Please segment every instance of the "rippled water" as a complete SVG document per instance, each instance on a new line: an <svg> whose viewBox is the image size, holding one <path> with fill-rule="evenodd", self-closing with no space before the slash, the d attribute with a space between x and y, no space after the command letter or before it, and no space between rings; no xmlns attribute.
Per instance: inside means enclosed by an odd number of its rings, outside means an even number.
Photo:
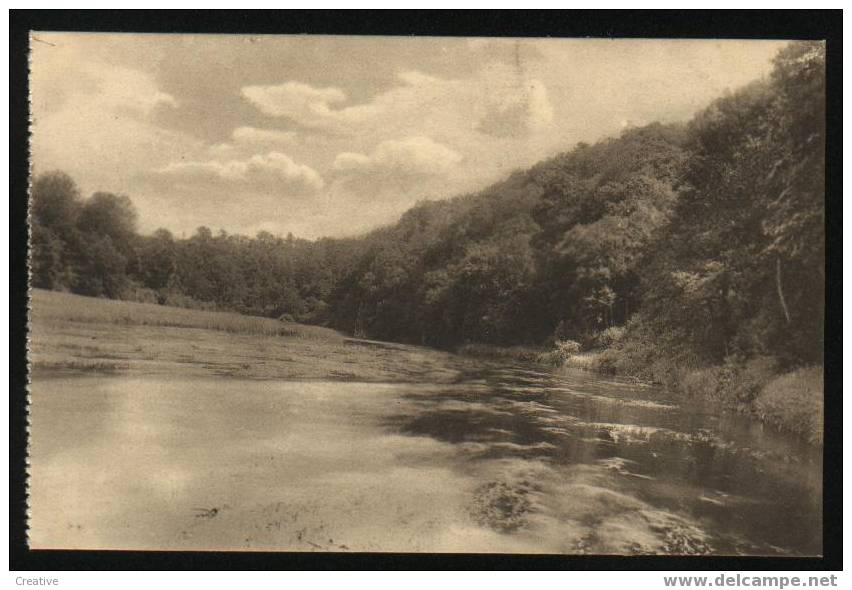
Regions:
<svg viewBox="0 0 852 590"><path fill-rule="evenodd" d="M31 543L38 547L213 549L590 553L745 554L815 555L821 553L821 452L741 417L717 415L677 401L658 389L598 378L581 372L557 375L521 366L469 373L451 385L254 381L248 380L103 377L44 378L33 384L31 459Z"/></svg>

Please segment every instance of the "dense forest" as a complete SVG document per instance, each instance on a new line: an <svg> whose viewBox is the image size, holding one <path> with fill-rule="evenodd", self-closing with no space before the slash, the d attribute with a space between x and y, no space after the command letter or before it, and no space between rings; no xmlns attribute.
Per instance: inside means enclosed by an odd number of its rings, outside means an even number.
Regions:
<svg viewBox="0 0 852 590"><path fill-rule="evenodd" d="M573 340L588 348L610 347L599 366L661 381L682 379L683 368L765 366L768 375L822 363L824 308L825 53L821 42L792 43L777 55L771 76L721 97L687 123L634 128L593 145L583 144L475 194L417 204L394 225L357 238L304 240L261 233L253 238L200 228L188 239L176 239L167 229L140 236L130 198L101 192L83 200L72 179L60 171L42 174L33 182L31 208L31 285L95 296L230 310L329 325L357 335L444 347L475 343L548 347L555 341Z"/></svg>

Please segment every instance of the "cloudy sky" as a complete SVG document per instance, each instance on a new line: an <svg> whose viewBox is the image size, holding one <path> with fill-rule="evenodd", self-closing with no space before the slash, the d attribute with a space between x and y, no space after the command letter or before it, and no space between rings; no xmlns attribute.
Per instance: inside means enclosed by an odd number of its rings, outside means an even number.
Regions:
<svg viewBox="0 0 852 590"><path fill-rule="evenodd" d="M355 234L392 221L421 198L444 198L482 188L512 172L584 141L591 142L632 125L686 119L719 95L769 73L771 58L783 43L763 41L650 41L170 35L41 33L34 34L31 59L33 168L36 173L59 168L71 174L85 195L100 189L129 195L138 209L143 233L161 226L188 236L200 225L253 235L260 230L309 238Z"/></svg>

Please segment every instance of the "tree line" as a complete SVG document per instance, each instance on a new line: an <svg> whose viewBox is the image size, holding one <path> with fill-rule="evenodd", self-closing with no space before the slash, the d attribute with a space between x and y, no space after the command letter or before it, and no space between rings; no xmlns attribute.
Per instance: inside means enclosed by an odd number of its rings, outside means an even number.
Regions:
<svg viewBox="0 0 852 590"><path fill-rule="evenodd" d="M55 171L38 176L32 186L30 216L30 272L32 287L67 291L88 296L125 299L195 308L231 310L248 314L275 317L287 316L300 321L325 322L329 294L355 254L350 241L325 239L312 242L288 235L285 239L261 231L254 239L221 231L214 235L208 227L199 227L190 238L179 239L166 229L158 229L150 235L140 235L136 230L137 215L130 199L125 196L99 192L83 200L73 180L66 173Z"/></svg>
<svg viewBox="0 0 852 590"><path fill-rule="evenodd" d="M630 128L616 138L578 146L475 194L417 204L395 224L356 238L309 241L262 232L253 238L200 228L190 238L178 239L163 228L147 236L136 232L136 214L128 197L101 192L83 200L72 179L60 172L45 173L34 180L31 196L31 280L34 287L65 290L87 295L222 309L329 325L358 335L444 347L470 343L543 345L565 338L595 346L616 333L620 348L641 366L665 357L694 365L722 363L728 357L772 356L787 366L821 363L824 313L825 56L823 43L792 43L777 55L771 75L718 99L687 123Z"/></svg>

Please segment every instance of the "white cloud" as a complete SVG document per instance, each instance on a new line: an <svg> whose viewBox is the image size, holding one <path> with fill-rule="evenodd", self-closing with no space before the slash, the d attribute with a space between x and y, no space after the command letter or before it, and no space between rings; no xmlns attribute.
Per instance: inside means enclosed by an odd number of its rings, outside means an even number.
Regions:
<svg viewBox="0 0 852 590"><path fill-rule="evenodd" d="M346 101L346 95L342 90L333 87L325 88L316 88L300 82L289 81L279 85L251 86L243 87L242 92L243 96L253 103L264 113L275 116L289 116L313 111L321 113L329 110L329 105Z"/></svg>
<svg viewBox="0 0 852 590"><path fill-rule="evenodd" d="M68 42L57 42L50 45L35 43L32 48L33 61L31 83L33 121L31 145L36 174L51 169L61 169L75 178L84 194L98 190L126 192L136 195L135 176L140 172L161 166L170 159L199 150L203 147L199 141L182 133L158 126L154 121L157 109L177 106L178 102L172 95L162 90L151 73L97 59L82 48Z"/></svg>
<svg viewBox="0 0 852 590"><path fill-rule="evenodd" d="M243 87L241 91L243 96L263 113L271 116L288 118L306 127L323 128L354 124L373 118L378 112L377 105L357 105L334 110L333 106L346 101L346 93L335 87L318 88L299 82L289 81L279 85L249 86Z"/></svg>
<svg viewBox="0 0 852 590"><path fill-rule="evenodd" d="M462 136L474 129L486 134L501 137L527 136L545 129L553 120L553 110L544 83L509 65L494 63L470 79L447 79L435 77L416 70L404 70L397 74L398 84L376 95L368 103L345 106L346 94L338 88L318 88L292 81L272 86L247 86L242 89L242 95L264 114L277 117L285 117L304 127L323 129L346 135L382 132L386 135L430 135L437 131L446 136Z"/></svg>
<svg viewBox="0 0 852 590"><path fill-rule="evenodd" d="M35 43L32 48L31 88L34 111L43 116L48 116L69 108L77 108L75 102L84 100L99 110L126 115L131 114L144 118L161 106L177 107L178 103L174 96L161 90L153 76L148 72L93 58L80 47L65 43L58 43L51 46Z"/></svg>
<svg viewBox="0 0 852 590"><path fill-rule="evenodd" d="M216 160L235 159L264 150L275 151L283 147L292 148L297 145L298 133L291 131L286 131L271 129L264 129L247 126L242 126L233 130L230 141L211 145L208 149L209 156Z"/></svg>
<svg viewBox="0 0 852 590"><path fill-rule="evenodd" d="M339 153L334 162L334 169L343 172L351 172L395 174L402 176L443 174L463 160L461 154L425 136L416 136L401 140L387 140L380 143L370 155L349 152Z"/></svg>
<svg viewBox="0 0 852 590"><path fill-rule="evenodd" d="M255 128L246 126L235 129L232 133L232 140L239 144L260 145L275 144L282 144L289 145L294 143L298 135L297 132Z"/></svg>
<svg viewBox="0 0 852 590"><path fill-rule="evenodd" d="M106 71L100 68L93 69L95 74L101 77L97 90L100 99L108 106L118 109L128 109L144 115L148 115L159 106L177 107L177 102L173 96L159 90L152 78L148 75L138 71L127 68L113 66Z"/></svg>
<svg viewBox="0 0 852 590"><path fill-rule="evenodd" d="M257 154L243 160L172 162L158 171L162 175L189 180L213 180L244 184L250 188L278 188L289 193L312 193L322 190L324 182L321 176L309 166L296 163L288 155L274 151L267 154Z"/></svg>
<svg viewBox="0 0 852 590"><path fill-rule="evenodd" d="M361 170L367 168L371 165L371 161L370 157L360 153L344 152L337 155L334 161L334 169L344 172Z"/></svg>

